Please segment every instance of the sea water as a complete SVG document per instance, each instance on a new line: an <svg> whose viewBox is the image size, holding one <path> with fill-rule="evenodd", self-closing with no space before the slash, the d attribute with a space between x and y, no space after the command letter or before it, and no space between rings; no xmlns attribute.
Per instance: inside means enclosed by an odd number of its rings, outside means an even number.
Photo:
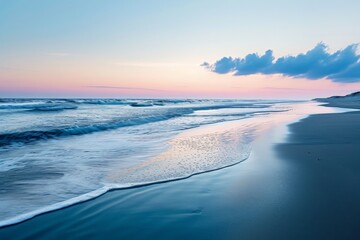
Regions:
<svg viewBox="0 0 360 240"><path fill-rule="evenodd" d="M290 110L289 106L280 101L243 100L143 99L0 99L0 226L11 224L30 218L41 213L57 209L96 197L112 189L136 186L185 178L197 174L222 168L245 160L250 155L252 135L258 126L248 124L234 130L186 135L187 129L228 121L238 121Z"/></svg>

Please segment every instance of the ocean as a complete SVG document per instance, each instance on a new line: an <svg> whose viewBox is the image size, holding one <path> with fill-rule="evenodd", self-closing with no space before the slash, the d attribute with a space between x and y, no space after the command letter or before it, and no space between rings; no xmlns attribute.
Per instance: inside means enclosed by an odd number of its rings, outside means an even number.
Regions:
<svg viewBox="0 0 360 240"><path fill-rule="evenodd" d="M291 110L290 102L266 100L155 99L0 99L0 226L17 223L42 213L58 209L97 197L111 190L164 182L181 179L233 165L247 159L251 151L251 142L258 125L246 124L237 130L196 135L184 138L174 138L193 128L229 121L239 121Z"/></svg>

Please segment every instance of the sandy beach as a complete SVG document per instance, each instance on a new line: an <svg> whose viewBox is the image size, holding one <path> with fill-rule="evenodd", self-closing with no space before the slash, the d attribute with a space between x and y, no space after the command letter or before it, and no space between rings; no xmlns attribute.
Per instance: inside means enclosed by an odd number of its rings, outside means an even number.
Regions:
<svg viewBox="0 0 360 240"><path fill-rule="evenodd" d="M360 165L358 161L359 151L360 128L356 127L360 119L359 112L338 113L313 115L287 127L286 121L273 126L256 140L253 144L250 158L234 166L188 178L184 180L110 192L93 200L39 216L20 224L0 229L0 239L77 239L89 237L96 239L110 238L115 232L117 239L182 239L187 238L210 239L328 239L332 237L336 239L357 239L360 235L358 226L360 211L358 204L360 197L360 183L358 174Z"/></svg>

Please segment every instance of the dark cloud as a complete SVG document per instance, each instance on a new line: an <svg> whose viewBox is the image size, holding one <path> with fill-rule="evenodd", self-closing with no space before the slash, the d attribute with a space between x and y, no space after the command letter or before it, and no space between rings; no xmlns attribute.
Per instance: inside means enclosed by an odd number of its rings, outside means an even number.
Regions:
<svg viewBox="0 0 360 240"><path fill-rule="evenodd" d="M272 50L268 50L262 56L255 53L248 54L243 58L224 57L212 64L204 62L201 66L210 70L213 72L221 74L232 73L237 76L241 75L262 74L281 74L285 76L295 77L297 78L301 77L314 80L319 79L326 78L336 82L360 82L360 55L356 53L358 44L354 44L333 53L329 53L326 44L320 43L306 53L299 54L295 56L284 56L275 60Z"/></svg>
<svg viewBox="0 0 360 240"><path fill-rule="evenodd" d="M203 62L200 66L207 68L211 65L207 62Z"/></svg>

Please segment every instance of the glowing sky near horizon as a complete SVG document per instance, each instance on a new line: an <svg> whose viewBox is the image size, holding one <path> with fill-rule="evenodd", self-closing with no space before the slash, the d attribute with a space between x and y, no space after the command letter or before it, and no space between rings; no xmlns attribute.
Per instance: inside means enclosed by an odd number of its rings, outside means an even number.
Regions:
<svg viewBox="0 0 360 240"><path fill-rule="evenodd" d="M276 57L306 53L320 42L326 43L332 52L360 42L359 14L360 2L356 0L312 1L275 1L237 1L233 0L213 1L183 1L137 0L127 1L65 0L59 1L32 0L0 1L0 97L132 97L151 98L156 97L193 98L287 98L298 99L339 95L360 90L360 83L348 83L334 82L327 79L310 80L275 74L266 75L258 74L235 76L231 74L217 74L200 67L201 62L208 61L212 63L225 56L239 57L255 52L262 54L270 48Z"/></svg>

